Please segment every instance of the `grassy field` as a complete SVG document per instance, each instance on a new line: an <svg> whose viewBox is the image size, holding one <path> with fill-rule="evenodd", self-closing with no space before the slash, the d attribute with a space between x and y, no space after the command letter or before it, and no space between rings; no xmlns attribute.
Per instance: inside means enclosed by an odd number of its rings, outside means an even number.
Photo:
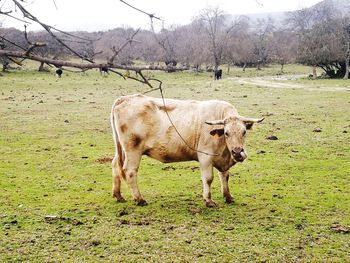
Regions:
<svg viewBox="0 0 350 263"><path fill-rule="evenodd" d="M0 78L0 262L215 262L350 262L350 235L346 231L350 226L350 114L350 92L330 88L335 87L350 88L350 82L341 80L287 80L288 83L302 84L304 88L270 87L241 83L236 79L276 75L278 66L259 71L250 68L245 74L239 69L231 69L229 77L224 70L224 80L214 82L208 73L150 73L164 81L164 95L171 98L222 99L233 103L242 115L252 117L266 116L266 120L247 135L248 160L232 168L233 177L229 183L236 202L231 205L224 204L217 176L212 184L212 194L218 205L215 209L207 208L201 198L202 190L197 162L165 164L146 158L142 161L139 174L139 186L149 206L139 207L132 202L129 189L123 184L122 191L129 202L117 203L111 197L111 168L108 159L115 153L109 122L110 108L115 98L121 95L145 92L148 88L130 80L126 81L113 75L102 77L95 70L84 74L65 73L59 80L53 74L41 73L28 70L3 74ZM310 69L299 66L286 66L286 74L309 74ZM278 140L266 140L269 135L277 136ZM159 97L159 91L148 94Z"/></svg>

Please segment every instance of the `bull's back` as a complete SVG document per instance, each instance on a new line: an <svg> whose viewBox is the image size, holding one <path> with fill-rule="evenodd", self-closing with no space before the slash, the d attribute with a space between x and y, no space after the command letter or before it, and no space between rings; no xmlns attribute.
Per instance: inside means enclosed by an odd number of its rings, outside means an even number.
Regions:
<svg viewBox="0 0 350 263"><path fill-rule="evenodd" d="M119 98L115 104L115 113L117 125L117 129L121 143L126 151L136 151L162 162L174 162L194 160L198 159L196 151L201 134L203 134L203 125L205 120L216 119L221 117L222 113L214 114L218 109L218 104L210 101L205 102L189 100L180 100L166 99L164 104L162 99L149 97L141 95L132 95ZM207 130L210 128L205 126Z"/></svg>

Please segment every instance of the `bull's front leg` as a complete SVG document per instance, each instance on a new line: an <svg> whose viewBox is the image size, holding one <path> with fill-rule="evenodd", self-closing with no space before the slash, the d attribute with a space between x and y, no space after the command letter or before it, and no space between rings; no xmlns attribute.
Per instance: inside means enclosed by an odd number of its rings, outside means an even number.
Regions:
<svg viewBox="0 0 350 263"><path fill-rule="evenodd" d="M221 189L223 196L225 199L226 203L232 203L234 202L234 198L232 197L230 193L228 184L229 176L229 171L224 171L226 172L218 172L219 177L220 179L221 185Z"/></svg>
<svg viewBox="0 0 350 263"><path fill-rule="evenodd" d="M201 176L203 187L203 198L205 202L207 207L216 207L216 206L215 202L211 199L211 196L210 187L213 180L213 166L211 162L202 160L204 161L200 161L200 166Z"/></svg>

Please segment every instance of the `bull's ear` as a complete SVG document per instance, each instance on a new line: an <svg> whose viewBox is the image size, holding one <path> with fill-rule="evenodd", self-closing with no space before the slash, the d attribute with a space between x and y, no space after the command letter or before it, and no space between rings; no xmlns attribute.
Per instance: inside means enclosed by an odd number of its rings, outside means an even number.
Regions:
<svg viewBox="0 0 350 263"><path fill-rule="evenodd" d="M247 130L253 129L252 128L254 123L258 123L262 122L265 118L259 118L261 119L255 118L248 118L240 116L239 119L244 122L245 125Z"/></svg>
<svg viewBox="0 0 350 263"><path fill-rule="evenodd" d="M221 137L224 133L224 129L213 129L215 130L211 130L210 133L212 136L218 135L218 137Z"/></svg>
<svg viewBox="0 0 350 263"><path fill-rule="evenodd" d="M212 121L205 121L206 124L211 125L224 125L224 120L216 120Z"/></svg>

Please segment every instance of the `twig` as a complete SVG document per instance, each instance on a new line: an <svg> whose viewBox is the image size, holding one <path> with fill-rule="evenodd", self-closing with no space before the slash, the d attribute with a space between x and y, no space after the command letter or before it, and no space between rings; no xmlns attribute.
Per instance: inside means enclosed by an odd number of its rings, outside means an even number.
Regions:
<svg viewBox="0 0 350 263"><path fill-rule="evenodd" d="M254 1L259 5L262 6L264 5L257 0Z"/></svg>
<svg viewBox="0 0 350 263"><path fill-rule="evenodd" d="M38 47L41 47L46 46L46 43L37 42L33 43L30 41L29 41L26 28L28 27L25 25L24 24L25 29L24 36L25 34L25 38L29 45L28 49L26 51L25 56L28 56L29 53L33 51L32 50Z"/></svg>
<svg viewBox="0 0 350 263"><path fill-rule="evenodd" d="M12 0L19 9L20 9L24 16L25 17L41 25L51 36L63 46L65 47L74 54L80 58L89 62L93 63L93 61L92 60L88 58L83 56L74 50L66 44L51 31L51 26L45 24L40 21L34 16L30 13L16 0Z"/></svg>
<svg viewBox="0 0 350 263"><path fill-rule="evenodd" d="M94 42L99 40L102 38L94 39L90 39L81 37L70 33L56 28L51 26L48 26L49 28L61 33L71 37L75 38L89 42Z"/></svg>
<svg viewBox="0 0 350 263"><path fill-rule="evenodd" d="M58 10L58 8L56 4L55 0L52 0L55 6L56 10Z"/></svg>
<svg viewBox="0 0 350 263"><path fill-rule="evenodd" d="M12 15L9 13L12 13L12 11L8 11L6 12L0 11L0 15L5 15L19 21L27 24L31 24L30 22L23 20Z"/></svg>
<svg viewBox="0 0 350 263"><path fill-rule="evenodd" d="M119 1L126 5L144 14L145 14L150 17L150 19L156 18L155 19L161 20L160 18L155 16L155 15L144 11L131 5L126 2L122 0Z"/></svg>
<svg viewBox="0 0 350 263"><path fill-rule="evenodd" d="M112 50L113 50L114 53L112 57L108 60L109 61L107 62L112 64L115 58L128 44L134 42L132 41L136 41L132 38L134 38L136 34L140 31L140 28L134 32L132 36L128 39L126 41L121 47L117 49L113 46Z"/></svg>
<svg viewBox="0 0 350 263"><path fill-rule="evenodd" d="M9 43L25 51L26 51L26 49L19 45L4 37L5 36L0 36L1 39L4 40Z"/></svg>

